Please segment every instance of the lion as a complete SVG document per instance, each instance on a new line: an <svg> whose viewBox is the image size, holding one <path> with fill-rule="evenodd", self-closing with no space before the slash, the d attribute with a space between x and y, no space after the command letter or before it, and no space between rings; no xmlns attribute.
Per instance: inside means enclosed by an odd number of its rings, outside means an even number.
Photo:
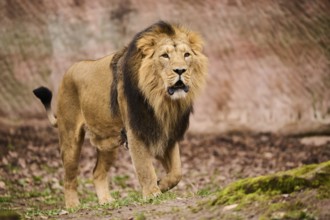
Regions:
<svg viewBox="0 0 330 220"><path fill-rule="evenodd" d="M136 35L128 46L115 53L100 59L91 61L83 61L73 64L64 75L57 94L57 102L56 117L51 108L52 93L47 87L39 87L33 91L43 104L52 125L58 127L60 151L64 169L64 190L65 204L67 208L77 207L80 203L77 192L77 185L78 161L85 134L89 134L90 142L97 148L97 160L93 173L93 182L100 205L114 201L109 192L108 173L109 169L114 163L119 146L127 141L129 151L142 192L143 198L147 199L152 198L176 186L182 178L179 143L183 138L189 124L189 117L193 110L193 102L205 84L207 72L207 57L202 53L203 43L200 35L182 26L159 21ZM166 172L166 176L158 181L153 164L154 157L160 161Z"/></svg>

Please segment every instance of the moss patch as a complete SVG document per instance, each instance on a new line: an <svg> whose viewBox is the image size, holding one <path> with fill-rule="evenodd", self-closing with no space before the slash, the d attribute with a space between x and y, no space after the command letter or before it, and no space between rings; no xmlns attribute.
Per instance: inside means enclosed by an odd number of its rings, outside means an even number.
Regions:
<svg viewBox="0 0 330 220"><path fill-rule="evenodd" d="M224 207L222 212L231 213L243 213L254 216L258 216L258 219L316 219L319 215L319 211L324 212L330 201L330 161L319 164L307 165L291 170L270 175L243 179L230 184L222 190L217 192L215 198L208 203L213 207L220 206ZM236 204L236 208L229 212L223 210L231 204ZM327 214L321 217L329 216Z"/></svg>
<svg viewBox="0 0 330 220"><path fill-rule="evenodd" d="M307 209L305 204L299 201L294 201L296 202L277 202L269 205L269 206L265 212L259 217L260 220L273 219L273 220L280 219L288 219L311 220L316 219L315 214L316 213L311 210Z"/></svg>
<svg viewBox="0 0 330 220"><path fill-rule="evenodd" d="M240 180L229 185L218 193L216 198L211 203L211 205L223 205L227 204L240 203L240 204L251 201L262 201L272 196L284 194L288 194L308 188L318 189L318 191L320 198L329 198L330 182L330 161L315 165L308 165L295 169L270 175L252 178L248 178Z"/></svg>

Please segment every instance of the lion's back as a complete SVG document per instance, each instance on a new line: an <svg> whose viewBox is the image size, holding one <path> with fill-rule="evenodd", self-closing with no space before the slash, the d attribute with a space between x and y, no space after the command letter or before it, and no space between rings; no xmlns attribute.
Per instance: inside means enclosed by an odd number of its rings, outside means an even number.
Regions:
<svg viewBox="0 0 330 220"><path fill-rule="evenodd" d="M76 63L70 68L66 74L71 77L78 90L92 90L97 89L93 87L100 88L104 84L111 83L111 76L110 63L113 56L110 55L97 60L89 60L81 61Z"/></svg>

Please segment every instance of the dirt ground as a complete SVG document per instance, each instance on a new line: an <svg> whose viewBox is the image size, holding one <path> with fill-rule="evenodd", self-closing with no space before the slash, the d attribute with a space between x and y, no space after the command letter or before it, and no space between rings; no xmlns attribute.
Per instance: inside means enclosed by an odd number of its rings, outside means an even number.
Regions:
<svg viewBox="0 0 330 220"><path fill-rule="evenodd" d="M92 171L96 161L95 156L96 151L86 139L82 152L80 162L79 189L82 205L78 210L65 210L62 189L62 182L63 172L55 130L48 130L39 132L43 135L48 135L47 141L37 140L27 137L23 138L26 142L2 138L0 165L0 210L10 210L17 213L27 219L148 219L219 219L219 215L223 219L258 219L258 215L249 215L248 210L232 212L225 216L221 214L236 207L226 207L198 208L203 203L212 200L216 192L235 180L283 171L307 164L318 163L330 160L330 137L312 137L304 138L279 136L268 134L244 135L235 134L229 135L198 135L188 134L181 144L182 165L184 177L177 187L155 200L146 202L141 199L140 190L132 165L128 151L121 147L116 164L110 171L111 191L116 200L113 204L102 206L98 205L92 182ZM165 175L159 164L155 162L159 176ZM322 207L330 207L329 200L320 201ZM322 213L315 219L321 219L330 213ZM12 132L12 136L20 137L17 133ZM32 131L32 135L39 131ZM19 132L24 135L24 130Z"/></svg>

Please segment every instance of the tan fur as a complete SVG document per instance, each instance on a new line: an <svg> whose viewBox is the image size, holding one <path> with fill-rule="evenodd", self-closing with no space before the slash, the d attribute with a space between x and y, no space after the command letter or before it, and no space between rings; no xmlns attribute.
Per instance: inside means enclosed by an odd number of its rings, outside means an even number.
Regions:
<svg viewBox="0 0 330 220"><path fill-rule="evenodd" d="M112 201L108 187L107 173L115 158L118 146L123 142L120 133L122 129L126 128L130 154L142 189L144 198L155 196L174 187L181 179L181 167L179 146L177 142L167 148L164 144L173 128L176 119L181 116L179 112L192 106L194 100L204 84L207 70L207 59L202 53L202 41L197 34L179 26L173 26L175 30L175 36L168 36L155 30L138 39L136 45L145 58L133 65L140 66L136 76L138 86L146 100L154 110L157 119L164 133L153 146L146 147L144 142L139 138L131 127L129 122L130 118L125 91L123 85L122 58L118 62L118 80L117 89L118 93L119 115L113 115L110 111L110 104L111 92L110 87L113 82L113 72L109 66L114 56L114 54L95 61L85 61L74 64L65 74L59 89L57 100L57 124L59 131L60 148L65 171L64 187L66 208L78 206L79 202L77 192L77 179L79 155L86 131L89 135L92 144L98 148L98 158L94 173L94 183L100 204ZM167 92L168 87L174 85L177 79L177 74L173 72L173 68L184 68L188 70L181 76L190 89L186 94L182 92L177 99L173 99ZM155 157L162 163L167 174L157 185L157 177L152 162ZM168 53L170 59L163 58L161 53ZM190 53L190 57L183 57L186 52Z"/></svg>

